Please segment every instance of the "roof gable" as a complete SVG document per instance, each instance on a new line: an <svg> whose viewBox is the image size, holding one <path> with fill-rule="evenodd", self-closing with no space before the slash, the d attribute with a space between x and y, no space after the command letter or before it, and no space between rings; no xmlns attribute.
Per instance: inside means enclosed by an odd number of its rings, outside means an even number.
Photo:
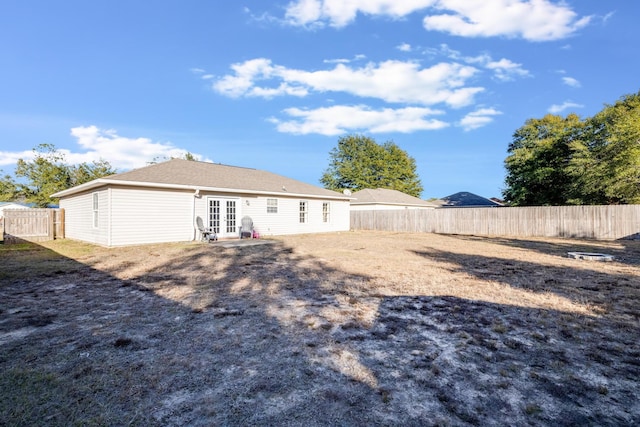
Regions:
<svg viewBox="0 0 640 427"><path fill-rule="evenodd" d="M435 207L435 205L418 198L396 190L379 188L377 189L363 189L352 194L352 197L357 198L350 203L355 205L360 204L379 204L402 205L414 206Z"/></svg>

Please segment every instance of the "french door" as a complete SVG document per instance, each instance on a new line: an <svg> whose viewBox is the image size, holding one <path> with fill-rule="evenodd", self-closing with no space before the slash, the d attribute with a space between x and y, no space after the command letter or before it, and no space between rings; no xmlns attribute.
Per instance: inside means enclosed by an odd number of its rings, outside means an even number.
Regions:
<svg viewBox="0 0 640 427"><path fill-rule="evenodd" d="M238 237L237 220L237 210L239 202L239 199L220 198L208 198L208 224L219 237Z"/></svg>

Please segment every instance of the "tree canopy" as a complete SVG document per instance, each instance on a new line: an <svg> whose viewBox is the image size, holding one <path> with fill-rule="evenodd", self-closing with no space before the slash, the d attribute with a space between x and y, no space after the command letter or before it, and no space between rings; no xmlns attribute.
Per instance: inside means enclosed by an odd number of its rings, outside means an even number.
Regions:
<svg viewBox="0 0 640 427"><path fill-rule="evenodd" d="M617 204L640 203L640 93L626 95L613 105L606 105L604 109L592 117L583 120L573 113L564 118L556 115L547 115L540 119L530 119L514 133L505 162L507 172L503 194L508 204L515 205Z"/></svg>
<svg viewBox="0 0 640 427"><path fill-rule="evenodd" d="M34 150L34 156L32 160L19 159L15 171L15 177L21 180L16 181L9 175L0 178L0 200L18 200L34 204L39 207L45 207L57 201L50 198L51 194L105 176L110 175L116 172L110 164L104 160L95 161L91 163L83 163L76 165L66 165L64 154L60 152L51 144L40 144Z"/></svg>
<svg viewBox="0 0 640 427"><path fill-rule="evenodd" d="M320 180L324 187L336 191L341 191L347 189L356 191L368 188L384 188L397 190L416 197L422 193L423 187L417 174L415 160L393 142L389 141L381 145L369 137L358 135L340 137L337 146L330 151L330 163Z"/></svg>

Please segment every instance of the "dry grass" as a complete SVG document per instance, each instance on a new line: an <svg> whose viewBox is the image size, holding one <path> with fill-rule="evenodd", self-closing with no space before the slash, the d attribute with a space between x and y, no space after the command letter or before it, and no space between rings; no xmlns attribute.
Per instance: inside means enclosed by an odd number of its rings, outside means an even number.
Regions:
<svg viewBox="0 0 640 427"><path fill-rule="evenodd" d="M214 244L175 244L109 249L68 241L57 241L42 245L0 246L0 425L100 425L524 425L629 425L640 422L639 385L640 241L601 242L354 232L334 234L281 237L267 245L227 248ZM605 252L617 256L614 263L599 263L566 258L567 251Z"/></svg>

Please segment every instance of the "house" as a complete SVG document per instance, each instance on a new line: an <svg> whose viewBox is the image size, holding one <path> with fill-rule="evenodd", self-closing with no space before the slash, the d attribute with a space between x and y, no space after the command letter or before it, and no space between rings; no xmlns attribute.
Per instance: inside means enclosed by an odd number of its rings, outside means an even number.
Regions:
<svg viewBox="0 0 640 427"><path fill-rule="evenodd" d="M199 216L206 226L214 228L220 238L237 238L242 217L247 216L252 218L256 230L262 235L275 235L346 231L350 229L349 196L268 172L255 169L179 159L173 159L165 162L98 179L51 195L60 199L60 207L65 209L65 230L67 238L108 246L120 246L153 243L197 240L201 237L196 222Z"/></svg>
<svg viewBox="0 0 640 427"><path fill-rule="evenodd" d="M2 212L6 209L29 209L29 206L21 203L13 202L0 202L0 216L4 216Z"/></svg>
<svg viewBox="0 0 640 427"><path fill-rule="evenodd" d="M431 203L396 190L377 188L379 189L364 189L353 193L352 196L355 200L351 200L351 211L362 210L382 210L405 209L432 209L438 206Z"/></svg>
<svg viewBox="0 0 640 427"><path fill-rule="evenodd" d="M503 205L490 199L485 198L469 192L459 192L442 198L438 203L442 208L461 207L468 208L475 207L473 208L482 207L502 207Z"/></svg>

